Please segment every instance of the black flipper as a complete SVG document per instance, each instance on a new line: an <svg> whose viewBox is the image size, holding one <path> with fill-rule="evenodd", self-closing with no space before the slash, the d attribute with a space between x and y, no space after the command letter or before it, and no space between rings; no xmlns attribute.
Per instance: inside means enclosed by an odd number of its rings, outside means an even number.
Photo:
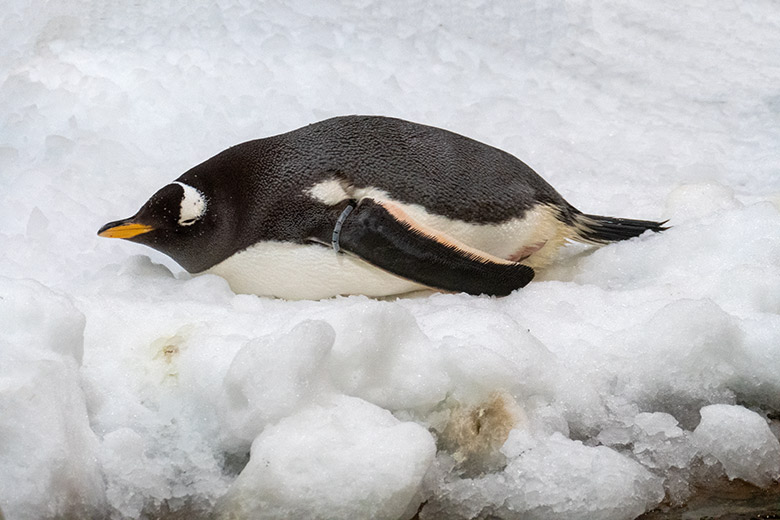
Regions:
<svg viewBox="0 0 780 520"><path fill-rule="evenodd" d="M425 227L414 221L397 205L364 198L341 227L339 240L341 248L380 268L399 276L431 287L448 291L503 296L529 283L535 272L528 266L502 259L462 244L447 236Z"/></svg>

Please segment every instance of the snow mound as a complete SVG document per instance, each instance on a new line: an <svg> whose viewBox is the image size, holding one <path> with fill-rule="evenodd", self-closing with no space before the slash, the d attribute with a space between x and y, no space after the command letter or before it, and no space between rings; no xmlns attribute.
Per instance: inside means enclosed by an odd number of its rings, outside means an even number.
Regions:
<svg viewBox="0 0 780 520"><path fill-rule="evenodd" d="M421 500L418 493L424 475L434 458L435 446L432 437L424 428L414 423L398 421L387 411L356 398L341 396L324 405L314 406L287 417L264 431L253 443L249 462L228 491L218 507L219 518L248 518L267 519L298 518L324 519L331 518L371 518L392 520L411 516L417 509Z"/></svg>
<svg viewBox="0 0 780 520"><path fill-rule="evenodd" d="M38 519L70 516L87 517L100 514L106 504L101 469L96 459L98 440L90 427L84 396L80 387L79 369L83 345L84 316L67 297L55 293L36 282L27 280L11 280L0 276L0 377L0 507L8 519Z"/></svg>
<svg viewBox="0 0 780 520"><path fill-rule="evenodd" d="M759 486L767 486L780 478L780 443L770 430L766 420L758 414L741 406L718 404L701 408L701 421L693 433L693 441L703 454L713 458L722 465L729 479L738 478Z"/></svg>
<svg viewBox="0 0 780 520"><path fill-rule="evenodd" d="M422 519L447 518L467 519L487 516L504 519L544 519L553 518L625 520L632 519L660 502L664 495L662 480L632 459L603 446L590 447L569 439L557 432L547 437L537 437L517 429L511 433L502 450L510 461L503 471L472 479L445 480L429 507L423 510ZM554 472L550 471L551 466L558 469Z"/></svg>

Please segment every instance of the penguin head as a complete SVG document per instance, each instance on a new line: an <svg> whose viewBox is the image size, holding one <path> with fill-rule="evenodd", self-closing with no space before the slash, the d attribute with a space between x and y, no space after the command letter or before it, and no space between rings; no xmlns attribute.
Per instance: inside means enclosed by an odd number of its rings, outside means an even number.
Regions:
<svg viewBox="0 0 780 520"><path fill-rule="evenodd" d="M198 272L209 267L212 262L209 257L214 244L211 239L220 225L216 212L210 211L209 196L200 189L182 182L176 181L158 190L141 208L134 216L105 224L98 232L100 237L120 238L143 244L165 253L190 272Z"/></svg>

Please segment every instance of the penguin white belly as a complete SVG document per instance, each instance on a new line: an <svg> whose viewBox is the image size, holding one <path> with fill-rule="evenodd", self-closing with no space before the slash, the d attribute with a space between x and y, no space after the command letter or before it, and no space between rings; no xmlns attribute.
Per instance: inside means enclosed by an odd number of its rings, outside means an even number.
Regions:
<svg viewBox="0 0 780 520"><path fill-rule="evenodd" d="M290 300L327 298L338 295L362 294L375 297L407 293L427 287L393 275L353 256L336 253L333 249L316 244L307 245L284 242L268 241L258 243L233 255L204 272L225 277L234 292L273 296Z"/></svg>

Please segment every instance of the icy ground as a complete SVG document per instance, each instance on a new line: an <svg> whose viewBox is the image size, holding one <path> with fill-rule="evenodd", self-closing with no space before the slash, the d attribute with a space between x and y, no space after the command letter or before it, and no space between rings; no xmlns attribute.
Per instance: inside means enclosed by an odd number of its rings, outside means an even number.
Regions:
<svg viewBox="0 0 780 520"><path fill-rule="evenodd" d="M408 0L155 2L10 0L0 12L0 508L7 520L59 518L159 518L169 511L185 511L192 518L387 518L419 518L630 519L661 504L682 504L697 487L728 478L768 487L780 477L780 9L773 0L689 0L576 2ZM571 245L560 264L506 299L436 294L386 301L354 297L315 302L288 302L233 293L217 276L191 277L162 255L138 245L95 237L102 223L131 215L149 195L190 167L237 142L283 132L330 116L356 113L384 114L447 128L505 149L532 165L575 206L590 213L671 221L672 230L595 250Z"/></svg>

